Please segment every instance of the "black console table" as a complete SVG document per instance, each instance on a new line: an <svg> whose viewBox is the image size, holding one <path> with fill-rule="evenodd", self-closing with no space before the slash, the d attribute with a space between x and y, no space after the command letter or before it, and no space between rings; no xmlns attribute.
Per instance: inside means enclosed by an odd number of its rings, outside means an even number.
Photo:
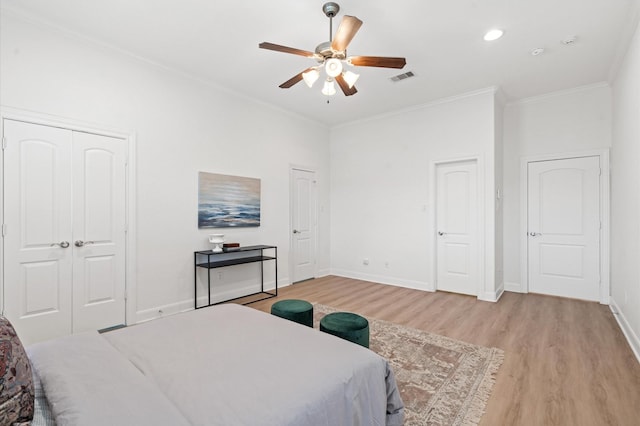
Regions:
<svg viewBox="0 0 640 426"><path fill-rule="evenodd" d="M266 296L259 299L248 302L246 304L253 303L258 301L276 297L278 290L277 265L277 247L268 245L255 245L225 249L221 252L217 253L210 250L194 252L194 305L195 309L206 307L239 299L260 294ZM215 303L211 303L211 270L216 268L260 262L260 276L261 288L259 292L249 294ZM198 268L207 268L208 304L199 307L197 301L197 274ZM264 261L274 261L275 267L275 292L268 292L264 290ZM264 254L264 250L273 250L274 256L268 256Z"/></svg>

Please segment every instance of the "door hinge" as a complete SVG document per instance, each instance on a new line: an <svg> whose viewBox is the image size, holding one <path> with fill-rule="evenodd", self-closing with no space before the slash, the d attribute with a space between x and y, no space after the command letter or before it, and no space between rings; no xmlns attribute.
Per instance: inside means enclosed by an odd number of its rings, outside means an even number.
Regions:
<svg viewBox="0 0 640 426"><path fill-rule="evenodd" d="M6 224L2 224L2 237L5 237L7 233L7 226Z"/></svg>
<svg viewBox="0 0 640 426"><path fill-rule="evenodd" d="M3 135L2 140L2 150L5 150L7 146L7 141L5 137Z"/></svg>

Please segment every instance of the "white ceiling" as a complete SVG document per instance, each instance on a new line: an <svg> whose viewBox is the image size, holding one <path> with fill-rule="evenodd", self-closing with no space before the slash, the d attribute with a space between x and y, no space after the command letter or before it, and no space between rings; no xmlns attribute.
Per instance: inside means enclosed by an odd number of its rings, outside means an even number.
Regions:
<svg viewBox="0 0 640 426"><path fill-rule="evenodd" d="M612 67L621 59L637 19L638 0L393 0L342 0L340 13L334 23L334 32L343 14L356 16L365 22L349 47L350 55L405 56L408 62L403 70L359 67L358 93L348 98L340 94L328 98L320 93L320 81L311 90L302 82L287 90L277 86L316 62L311 59L257 48L260 42L265 41L311 51L329 38L329 21L322 12L322 0L42 0L0 0L2 7L115 47L206 81L332 126L493 86L499 86L510 101L607 80ZM496 42L483 42L483 34L492 27L502 28L506 34ZM388 78L405 71L414 71L416 78L393 83ZM574 44L564 46L560 41L570 35L578 37ZM542 55L532 56L529 51L541 47L546 50Z"/></svg>

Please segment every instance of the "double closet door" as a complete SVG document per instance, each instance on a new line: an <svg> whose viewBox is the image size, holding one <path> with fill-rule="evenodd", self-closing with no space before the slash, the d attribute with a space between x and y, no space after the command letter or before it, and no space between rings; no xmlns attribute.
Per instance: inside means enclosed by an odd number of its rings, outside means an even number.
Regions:
<svg viewBox="0 0 640 426"><path fill-rule="evenodd" d="M3 310L5 316L11 320L25 344L78 332L105 328L125 323L126 165L127 140L118 138L5 119L3 125L5 145L3 166L4 178L4 220L3 227L4 287Z"/></svg>

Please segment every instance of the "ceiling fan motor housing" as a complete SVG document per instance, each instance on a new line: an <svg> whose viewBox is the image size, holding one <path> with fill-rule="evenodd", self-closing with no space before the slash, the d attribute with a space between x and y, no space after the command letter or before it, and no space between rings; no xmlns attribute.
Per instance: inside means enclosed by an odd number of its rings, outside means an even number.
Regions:
<svg viewBox="0 0 640 426"><path fill-rule="evenodd" d="M325 59L333 57L340 59L345 59L346 56L344 51L340 52L341 51L334 51L331 46L333 44L329 41L320 44L316 47L315 52L320 57L316 57L319 62L323 62Z"/></svg>
<svg viewBox="0 0 640 426"><path fill-rule="evenodd" d="M330 18L335 17L338 13L340 9L340 7L337 3L333 2L328 2L324 4L322 9L326 16Z"/></svg>

